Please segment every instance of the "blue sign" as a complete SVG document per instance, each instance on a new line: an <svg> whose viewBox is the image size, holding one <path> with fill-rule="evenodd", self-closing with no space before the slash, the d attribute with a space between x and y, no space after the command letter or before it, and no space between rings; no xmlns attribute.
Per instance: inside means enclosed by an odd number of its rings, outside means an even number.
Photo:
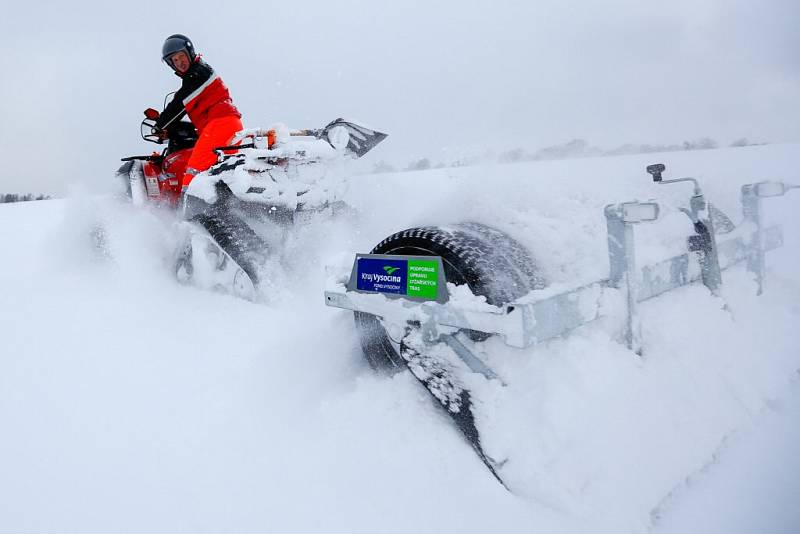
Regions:
<svg viewBox="0 0 800 534"><path fill-rule="evenodd" d="M357 290L397 294L406 294L407 286L408 264L406 260L397 260L365 258L359 258L357 268Z"/></svg>

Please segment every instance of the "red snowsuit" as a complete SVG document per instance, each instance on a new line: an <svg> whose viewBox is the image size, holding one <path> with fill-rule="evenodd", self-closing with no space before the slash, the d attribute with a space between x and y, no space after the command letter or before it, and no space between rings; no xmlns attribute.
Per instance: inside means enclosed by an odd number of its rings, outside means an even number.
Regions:
<svg viewBox="0 0 800 534"><path fill-rule="evenodd" d="M198 132L199 137L188 162L186 170L180 180L181 187L184 191L195 175L207 169L218 160L212 149L222 146L230 145L234 134L243 129L240 113L233 104L228 90L222 80L206 62L198 55L184 74L175 73L182 78L182 85L156 122L156 127L164 129L187 113Z"/></svg>

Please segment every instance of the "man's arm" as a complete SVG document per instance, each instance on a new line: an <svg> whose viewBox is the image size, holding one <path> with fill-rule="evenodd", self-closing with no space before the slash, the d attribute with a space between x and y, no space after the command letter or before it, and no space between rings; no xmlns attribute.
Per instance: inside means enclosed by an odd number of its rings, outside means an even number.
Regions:
<svg viewBox="0 0 800 534"><path fill-rule="evenodd" d="M161 129L166 129L169 125L183 117L186 113L182 98L185 98L183 87L176 92L171 101L160 115L156 122L156 128Z"/></svg>
<svg viewBox="0 0 800 534"><path fill-rule="evenodd" d="M185 106L187 101L197 97L205 88L210 83L216 78L214 71L208 64L198 58L196 62L192 64L189 71L184 75L181 88L176 92L172 100L161 115L157 121L156 126L162 129L167 127L172 123L182 117L186 112Z"/></svg>

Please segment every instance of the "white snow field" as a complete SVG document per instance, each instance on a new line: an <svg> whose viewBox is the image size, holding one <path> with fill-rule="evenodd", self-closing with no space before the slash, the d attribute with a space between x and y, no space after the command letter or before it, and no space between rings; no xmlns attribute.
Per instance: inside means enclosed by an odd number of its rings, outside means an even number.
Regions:
<svg viewBox="0 0 800 534"><path fill-rule="evenodd" d="M511 349L495 338L485 342L484 355L508 384L484 409L495 415L481 427L488 452L509 461L502 469L513 494L496 482L427 392L406 372L390 377L375 375L363 360L350 313L324 306L323 289L348 269L355 252L366 252L387 235L410 226L478 220L506 231L529 248L552 287L567 288L608 276L604 204L654 197L664 204L661 220L636 229L640 265L676 254L692 228L677 207L689 199L689 185L659 186L643 171L648 163L665 162L668 178L690 175L699 178L708 198L739 222L739 186L767 179L800 182L796 166L800 144L352 176L345 200L358 211L358 218L313 222L296 232L268 265L262 303L252 303L178 284L172 275L172 216L78 190L66 200L0 205L0 533L219 532L431 533L506 532L599 533L680 532L799 532L800 426L800 190L764 202L767 222L784 224L785 245L767 255L768 278L761 297L742 265L725 272L721 298L714 297L701 285L683 288L642 304L644 352L641 358L621 345L622 311L609 301L603 318L564 337L526 350Z"/></svg>

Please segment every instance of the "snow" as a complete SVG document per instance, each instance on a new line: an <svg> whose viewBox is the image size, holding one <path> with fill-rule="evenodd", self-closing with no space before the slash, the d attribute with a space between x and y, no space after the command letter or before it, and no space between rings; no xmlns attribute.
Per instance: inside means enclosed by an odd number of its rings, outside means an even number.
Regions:
<svg viewBox="0 0 800 534"><path fill-rule="evenodd" d="M364 364L350 313L325 307L322 293L334 273L339 279L356 252L367 252L386 235L411 226L477 220L506 231L530 249L549 283L575 288L608 276L604 205L653 198L663 204L660 221L636 227L639 265L672 256L690 230L689 220L677 209L686 203L691 187L653 185L643 167L660 160L667 164L665 178L694 175L710 199L739 223L738 195L741 184L768 179L800 182L792 173L799 145L772 146L353 176L343 199L357 210L357 217L313 221L295 232L268 263L262 304L179 285L171 274L174 217L78 192L67 200L0 205L0 240L8 253L0 265L0 532L490 532L678 532L698 529L703 511L733 510L732 519L717 526L775 525L775 531L797 531L797 448L797 372L800 367L800 290L798 193L764 201L767 222L784 224L785 247L766 255L769 272L762 297L741 266L725 272L721 297L712 297L703 286L689 286L640 305L645 350L640 358L618 343L623 318L613 299L602 303L601 319L566 336L523 351L489 339L481 354L508 386L475 381L487 394L478 411L485 447L492 457L510 459L502 469L514 495L496 483L448 419L409 373L378 377ZM754 480L748 466L759 467L765 478ZM752 493L742 487L755 480Z"/></svg>
<svg viewBox="0 0 800 534"><path fill-rule="evenodd" d="M309 165L309 162L328 161L335 159L338 153L325 141L309 137L300 136L291 139L291 143L278 141L272 149L247 148L242 150L242 154L247 156L244 163L224 175L224 179L231 191L239 198L264 203L272 203L294 209L298 203L298 193L310 192L300 200L317 206L319 199L313 198L318 190L326 192L338 186L338 178L335 172L326 174L322 165ZM208 203L216 203L217 195L215 185L221 178L204 172L194 178L187 189L187 193ZM291 164L275 165L274 160L288 159ZM277 135L288 137L288 131L284 125ZM244 130L258 133L262 130ZM254 188L260 192L252 192Z"/></svg>
<svg viewBox="0 0 800 534"><path fill-rule="evenodd" d="M794 532L800 523L800 469L796 457L797 445L800 441L800 392L797 385L785 400L769 403L764 415L726 442L722 451L708 466L695 476L689 478L674 499L667 499L660 512L655 531L664 534L696 531L711 534L731 534L759 532Z"/></svg>

